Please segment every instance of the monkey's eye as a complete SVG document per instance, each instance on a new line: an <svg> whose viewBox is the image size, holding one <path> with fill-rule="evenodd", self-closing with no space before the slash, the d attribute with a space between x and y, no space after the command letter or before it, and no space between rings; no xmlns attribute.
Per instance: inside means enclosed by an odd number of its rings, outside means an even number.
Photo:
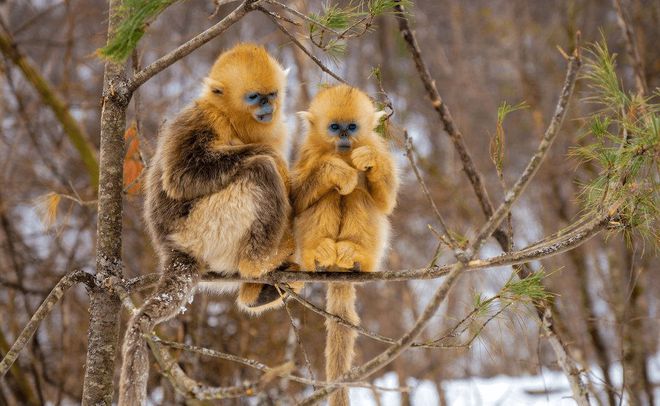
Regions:
<svg viewBox="0 0 660 406"><path fill-rule="evenodd" d="M212 93L217 94L222 94L222 90L217 88L213 88L212 91Z"/></svg>
<svg viewBox="0 0 660 406"><path fill-rule="evenodd" d="M329 128L331 132L336 132L340 130L340 126L336 123L333 123L329 125Z"/></svg>
<svg viewBox="0 0 660 406"><path fill-rule="evenodd" d="M257 102L259 98L259 94L255 92L254 93L250 93L245 96L245 99L248 104L253 104Z"/></svg>
<svg viewBox="0 0 660 406"><path fill-rule="evenodd" d="M352 132L356 131L358 127L358 125L354 123L350 123L348 126L348 130Z"/></svg>
<svg viewBox="0 0 660 406"><path fill-rule="evenodd" d="M276 98L277 98L277 92L272 92L267 95L270 100L272 100Z"/></svg>

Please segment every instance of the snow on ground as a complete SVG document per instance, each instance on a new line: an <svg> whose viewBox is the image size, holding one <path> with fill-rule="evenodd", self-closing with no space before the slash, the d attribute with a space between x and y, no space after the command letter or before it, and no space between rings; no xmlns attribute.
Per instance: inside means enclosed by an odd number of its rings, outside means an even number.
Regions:
<svg viewBox="0 0 660 406"><path fill-rule="evenodd" d="M552 371L544 370L542 374L529 376L507 376L503 375L487 378L470 378L445 381L442 386L445 393L447 404L451 406L492 406L498 405L515 406L572 406L577 403L572 400L568 382L561 371ZM426 380L420 381L410 377L406 383L411 390L411 404L417 406L432 406L440 404L437 389L433 382ZM362 406L378 406L370 389L352 388L350 394L352 404ZM376 385L389 388L395 388L399 386L397 374L390 372L373 381ZM399 406L401 393L389 391L380 393L381 406ZM660 382L660 352L649 361L649 374L652 382L656 383ZM614 364L610 370L615 385L621 385L621 364ZM655 393L656 399L660 398L660 387L656 386ZM594 382L599 382L599 377L592 375ZM623 404L627 404L624 398Z"/></svg>
<svg viewBox="0 0 660 406"><path fill-rule="evenodd" d="M447 381L443 383L447 403L452 406L485 406L492 405L523 406L560 405L572 406L576 404L570 397L570 392L567 381L561 372L550 371L542 375L515 377L511 377L502 375L489 378L473 378ZM439 404L438 394L435 386L431 381L418 381L414 379L408 379L407 384L411 390L411 400L413 405L428 406ZM362 406L378 406L370 389L352 388L351 393L352 403ZM375 381L376 385L390 388L399 386L396 373L388 373ZM400 405L400 392L381 392L381 402L383 406Z"/></svg>

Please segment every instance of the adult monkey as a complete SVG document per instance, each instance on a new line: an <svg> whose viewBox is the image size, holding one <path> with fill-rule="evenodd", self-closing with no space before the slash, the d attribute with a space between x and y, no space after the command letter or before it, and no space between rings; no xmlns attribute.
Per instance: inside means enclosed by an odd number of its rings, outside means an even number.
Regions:
<svg viewBox="0 0 660 406"><path fill-rule="evenodd" d="M288 170L281 151L286 134L281 112L284 98L286 73L263 47L252 44L241 44L219 56L206 79L202 95L178 115L159 138L157 151L147 172L146 187L145 217L153 243L158 252L162 273L159 285L129 322L124 340L119 405L140 405L145 403L148 374L148 354L143 334L152 331L156 324L174 317L193 294L202 273L208 270L250 277L258 277L279 267L286 267L288 257L293 253L288 195ZM269 285L245 283L239 285L238 305L252 314L282 304L277 289ZM221 291L236 286L225 283L201 284L208 289Z"/></svg>

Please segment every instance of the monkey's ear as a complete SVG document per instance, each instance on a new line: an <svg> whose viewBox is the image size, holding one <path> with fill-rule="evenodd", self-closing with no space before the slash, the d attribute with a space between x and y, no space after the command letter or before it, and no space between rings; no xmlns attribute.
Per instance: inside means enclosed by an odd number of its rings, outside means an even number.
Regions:
<svg viewBox="0 0 660 406"><path fill-rule="evenodd" d="M374 121L373 126L374 128L378 127L380 123L382 118L386 116L387 114L386 112L381 110L381 111L376 112L374 115Z"/></svg>
<svg viewBox="0 0 660 406"><path fill-rule="evenodd" d="M297 112L297 116L301 119L301 122L305 132L308 132L313 123L313 114L307 111L299 111L301 112Z"/></svg>
<svg viewBox="0 0 660 406"><path fill-rule="evenodd" d="M221 82L207 77L203 80L205 85L211 93L221 95L224 93L223 87L224 88L223 84Z"/></svg>

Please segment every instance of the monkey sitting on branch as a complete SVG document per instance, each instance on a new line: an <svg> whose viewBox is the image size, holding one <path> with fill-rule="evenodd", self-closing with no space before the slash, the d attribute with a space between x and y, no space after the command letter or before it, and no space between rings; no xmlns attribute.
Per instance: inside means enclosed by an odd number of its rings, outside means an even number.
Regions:
<svg viewBox="0 0 660 406"><path fill-rule="evenodd" d="M292 203L294 207L294 232L299 262L304 271L324 269L372 272L379 266L388 243L390 228L388 217L395 207L398 182L396 167L385 140L374 132L384 112L377 112L368 96L360 90L344 85L323 89L313 100L308 111L299 113L306 122L308 132L300 152L300 157L292 172ZM326 361L326 379L332 381L349 371L354 354L355 331L328 319L325 357ZM355 286L349 283L330 283L327 292L327 311L355 324L360 323L355 308ZM343 388L330 396L330 406L349 405L348 392Z"/></svg>
<svg viewBox="0 0 660 406"><path fill-rule="evenodd" d="M282 117L286 73L278 63L263 47L251 44L242 44L220 55L206 78L202 95L178 115L159 138L157 150L147 173L146 188L145 216L151 238L159 256L162 273L159 285L129 322L124 340L119 405L139 405L145 403L148 372L148 353L142 334L151 332L156 324L174 317L192 296L202 274L208 270L228 274L238 273L245 277L258 277L278 268L285 268L294 249L291 227L288 169L282 153L286 130ZM219 291L238 287L238 306L249 313L257 313L283 304L275 286L252 283L233 284L213 282L200 284L201 288Z"/></svg>

